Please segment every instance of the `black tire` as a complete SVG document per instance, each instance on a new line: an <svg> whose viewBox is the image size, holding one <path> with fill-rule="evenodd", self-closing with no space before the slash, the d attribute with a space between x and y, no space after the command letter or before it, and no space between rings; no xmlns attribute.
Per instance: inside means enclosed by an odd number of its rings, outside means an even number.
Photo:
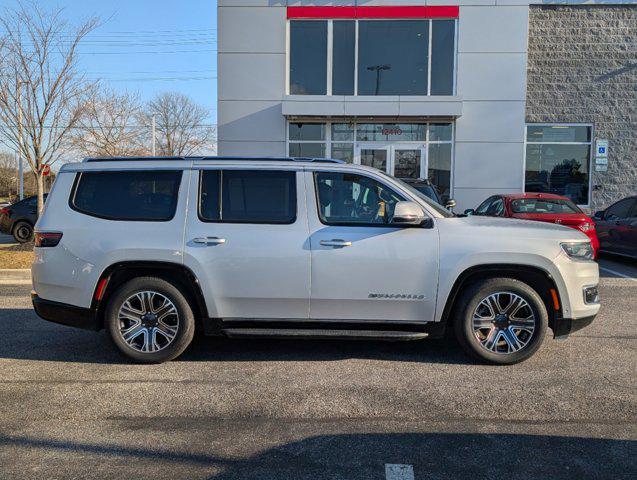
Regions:
<svg viewBox="0 0 637 480"><path fill-rule="evenodd" d="M17 221L13 228L13 236L16 241L23 244L29 242L33 240L33 226L29 223L25 221Z"/></svg>
<svg viewBox="0 0 637 480"><path fill-rule="evenodd" d="M544 339L548 326L548 314L544 302L535 290L524 282L510 278L492 278L472 284L461 293L454 321L454 330L458 341L464 350L472 356L488 363L495 364L514 364L525 360L532 356L540 347ZM532 332L518 330L517 339L525 344L516 351L511 351L511 343L506 338L497 336L497 328L495 338L500 340L495 343L493 348L506 351L490 351L478 337L483 335L484 330L476 334L473 327L473 319L474 313L483 300L498 293L503 294L502 298L514 299L509 293L520 297L526 302L528 307L524 307L520 316L525 316L525 312L532 311L534 328ZM507 325L507 320L499 316L497 321L501 321L503 326ZM487 326L487 332L491 333Z"/></svg>
<svg viewBox="0 0 637 480"><path fill-rule="evenodd" d="M195 322L192 309L186 297L179 288L165 280L154 277L140 277L131 280L119 287L109 300L105 313L105 326L118 349L128 357L140 363L161 363L175 359L189 346L193 338L195 329ZM160 333L159 338L167 344L157 351L140 351L127 343L124 338L119 326L124 326L119 319L119 311L126 300L140 292L153 292L168 299L173 305L176 311L171 320L175 325L176 333L170 342ZM146 333L142 332L143 342L150 333L151 327L143 329Z"/></svg>

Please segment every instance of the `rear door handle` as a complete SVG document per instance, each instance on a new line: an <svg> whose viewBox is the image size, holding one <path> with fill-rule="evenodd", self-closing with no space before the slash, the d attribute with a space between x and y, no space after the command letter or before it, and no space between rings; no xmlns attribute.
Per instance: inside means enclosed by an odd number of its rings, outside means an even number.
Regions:
<svg viewBox="0 0 637 480"><path fill-rule="evenodd" d="M318 243L323 246L335 247L340 248L352 246L352 242L351 241L347 241L340 239L333 239L331 240L322 240Z"/></svg>
<svg viewBox="0 0 637 480"><path fill-rule="evenodd" d="M216 245L223 244L227 243L225 238L213 237L199 237L193 239L193 243L203 245Z"/></svg>

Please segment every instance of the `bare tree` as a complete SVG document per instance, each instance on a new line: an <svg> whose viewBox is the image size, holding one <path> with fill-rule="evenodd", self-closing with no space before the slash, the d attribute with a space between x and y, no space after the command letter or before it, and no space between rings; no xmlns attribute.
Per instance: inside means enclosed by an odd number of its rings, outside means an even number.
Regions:
<svg viewBox="0 0 637 480"><path fill-rule="evenodd" d="M149 150L142 145L145 132L136 124L142 112L138 96L130 93L118 93L108 89L101 91L96 91L89 97L85 103L75 129L71 138L71 144L75 151L85 156L134 156L148 154Z"/></svg>
<svg viewBox="0 0 637 480"><path fill-rule="evenodd" d="M151 127L153 114L155 116L157 137L157 153L166 156L186 156L196 154L200 154L205 150L210 150L214 136L214 129L205 123L209 113L205 108L195 103L188 96L175 92L160 93L151 101L147 103L140 121L146 126Z"/></svg>
<svg viewBox="0 0 637 480"><path fill-rule="evenodd" d="M37 180L38 212L43 212L44 172L59 159L63 152L63 146L79 119L84 98L91 89L91 84L77 71L78 55L78 46L84 37L97 27L98 21L94 18L74 29L62 19L62 10L44 11L34 2L26 3L20 2L17 8L5 10L0 16L0 59L0 139L27 160Z"/></svg>
<svg viewBox="0 0 637 480"><path fill-rule="evenodd" d="M18 186L17 163L13 154L5 152L0 152L0 196L5 197L10 197L15 190L17 192Z"/></svg>

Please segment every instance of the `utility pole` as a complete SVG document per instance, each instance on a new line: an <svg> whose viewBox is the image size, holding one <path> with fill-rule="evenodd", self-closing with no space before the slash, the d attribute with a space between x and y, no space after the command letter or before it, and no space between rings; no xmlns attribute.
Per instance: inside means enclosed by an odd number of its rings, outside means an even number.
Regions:
<svg viewBox="0 0 637 480"><path fill-rule="evenodd" d="M152 116L152 157L156 156L156 118L154 113Z"/></svg>
<svg viewBox="0 0 637 480"><path fill-rule="evenodd" d="M22 156L18 154L17 156L18 162L18 171L19 193L19 199L23 201L24 195L24 184L23 163Z"/></svg>
<svg viewBox="0 0 637 480"><path fill-rule="evenodd" d="M24 185L23 162L23 158L22 154L23 146L22 130L23 126L22 103L22 94L21 96L22 85L27 82L22 81L18 81L17 84L18 113L18 124L19 146L18 156L19 182L19 197L21 201L24 197Z"/></svg>

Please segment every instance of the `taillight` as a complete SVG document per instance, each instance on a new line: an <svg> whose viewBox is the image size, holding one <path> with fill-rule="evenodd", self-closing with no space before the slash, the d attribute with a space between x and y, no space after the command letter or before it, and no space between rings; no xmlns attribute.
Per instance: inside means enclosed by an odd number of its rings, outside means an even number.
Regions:
<svg viewBox="0 0 637 480"><path fill-rule="evenodd" d="M11 212L9 208L7 207L5 207L0 209L0 215L4 215L9 216Z"/></svg>
<svg viewBox="0 0 637 480"><path fill-rule="evenodd" d="M63 235L62 232L35 232L35 247L54 247L58 245Z"/></svg>
<svg viewBox="0 0 637 480"><path fill-rule="evenodd" d="M583 223L577 226L583 232L587 232L595 229L595 225L591 223Z"/></svg>

